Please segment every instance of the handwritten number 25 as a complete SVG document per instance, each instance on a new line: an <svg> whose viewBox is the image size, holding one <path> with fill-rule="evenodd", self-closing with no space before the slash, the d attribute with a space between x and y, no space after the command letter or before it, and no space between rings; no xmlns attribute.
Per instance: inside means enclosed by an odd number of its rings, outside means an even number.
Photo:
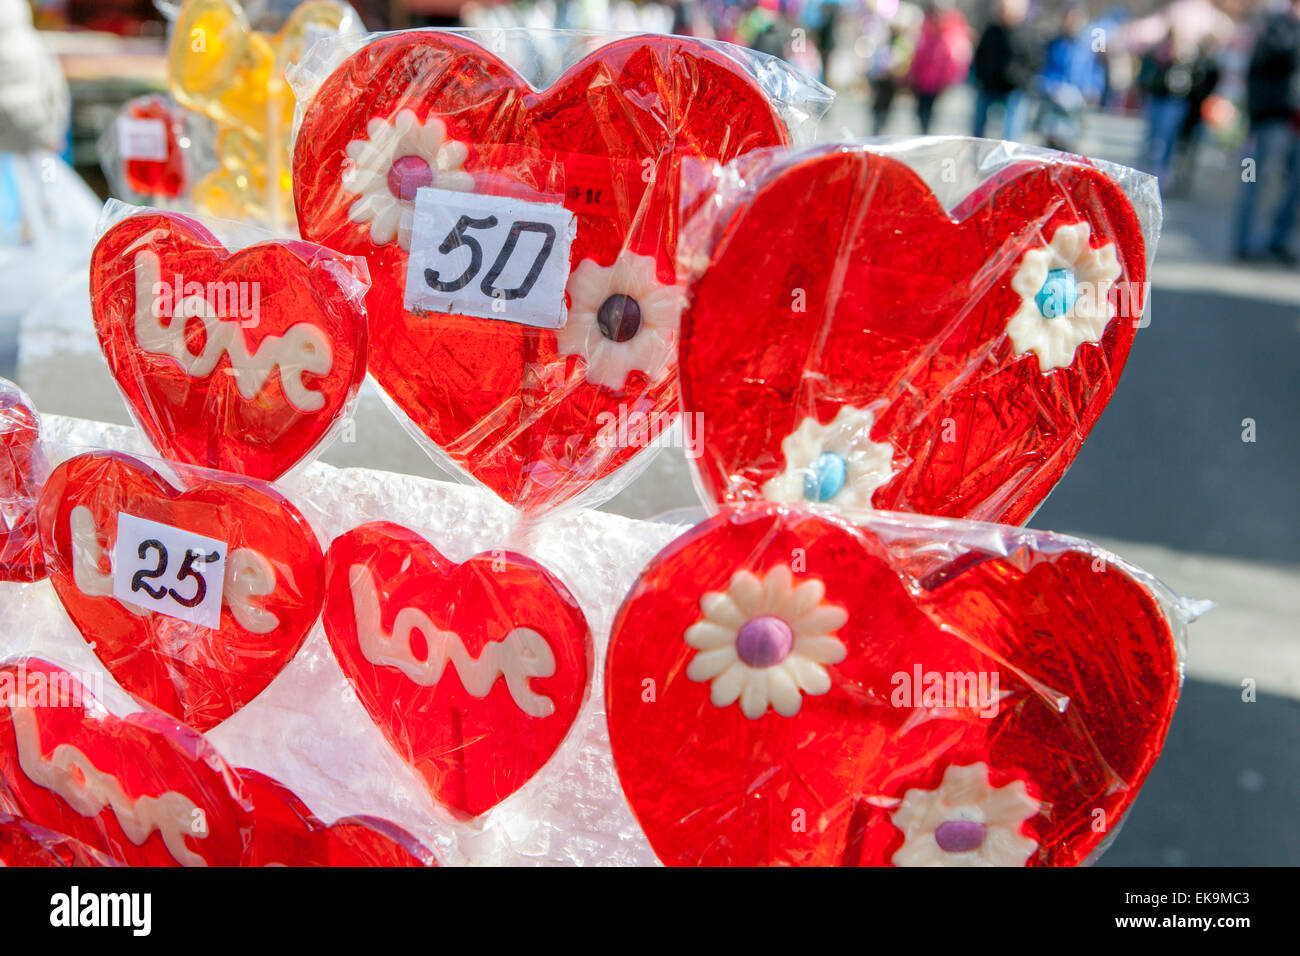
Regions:
<svg viewBox="0 0 1300 956"><path fill-rule="evenodd" d="M495 260L481 281L480 288L485 296L513 300L527 296L536 282L554 246L556 235L555 228L546 223L530 221L514 221ZM460 276L449 281L444 281L437 270L426 268L423 276L431 289L444 293L454 293L466 287L482 268L484 256L481 243L466 231L470 229L488 230L498 226L498 218L490 215L480 220L463 214L437 249L443 256L462 246L469 248L471 259L469 265ZM542 245L522 282L515 289L498 289L496 283L516 249L521 235L526 232L533 232L544 236Z"/></svg>
<svg viewBox="0 0 1300 956"><path fill-rule="evenodd" d="M156 567L140 569L132 577L131 592L143 590L154 600L159 600L168 594L179 604L190 609L201 604L206 596L207 584L201 572L195 567L195 563L209 563L219 560L219 554L215 552L205 554L189 549L176 575L176 584L183 583L188 577L194 580L194 594L188 597L182 596L176 589L162 586L155 587L146 582L164 577L169 561L169 556L166 547L156 539L148 539L139 544L138 555L143 560L150 550L157 553Z"/></svg>

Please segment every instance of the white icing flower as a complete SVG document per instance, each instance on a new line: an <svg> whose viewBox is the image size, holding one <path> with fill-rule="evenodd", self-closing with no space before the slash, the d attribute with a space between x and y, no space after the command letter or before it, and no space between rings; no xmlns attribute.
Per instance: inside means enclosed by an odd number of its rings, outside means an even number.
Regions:
<svg viewBox="0 0 1300 956"><path fill-rule="evenodd" d="M892 816L892 822L904 835L904 845L893 855L892 863L897 866L1024 866L1037 848L1037 842L1021 833L1020 825L1040 812L1039 803L1028 795L1024 781L1016 780L1001 788L989 786L987 764L978 763L961 767L949 765L939 786L934 792L916 788L908 790Z"/></svg>
<svg viewBox="0 0 1300 956"><path fill-rule="evenodd" d="M1070 365L1079 344L1100 342L1116 310L1108 295L1121 272L1114 243L1095 248L1089 245L1090 224L1081 222L1057 228L1048 247L1027 250L1011 282L1011 288L1021 296L1021 305L1008 321L1007 332L1017 356L1033 351L1038 357L1041 372Z"/></svg>
<svg viewBox="0 0 1300 956"><path fill-rule="evenodd" d="M742 712L750 720L762 717L770 705L782 717L792 717L800 711L802 694L824 695L832 685L825 666L843 661L848 651L834 633L848 622L848 614L842 607L822 602L826 590L820 578L807 578L796 585L790 568L777 564L761 579L746 569L735 572L726 592L706 592L699 602L703 617L684 631L684 642L697 650L685 673L691 681L711 681L710 698L714 707L727 707L739 699Z"/></svg>
<svg viewBox="0 0 1300 956"><path fill-rule="evenodd" d="M869 434L875 422L873 411L843 405L829 424L822 426L814 415L805 418L796 430L784 439L781 446L786 465L784 471L762 485L763 497L772 501L795 504L809 501L830 504L839 509L871 510L874 491L892 479L893 447L887 443L872 442Z"/></svg>
<svg viewBox="0 0 1300 956"><path fill-rule="evenodd" d="M370 223L370 239L377 245L385 245L396 240L404 251L409 251L417 189L428 186L459 191L471 191L474 186L473 176L462 169L469 152L464 143L447 140L445 124L435 116L420 124L415 113L408 109L397 112L391 122L377 117L368 121L367 138L350 141L346 150L350 160L341 176L341 188L360 197L349 208L348 217L354 224Z"/></svg>
<svg viewBox="0 0 1300 956"><path fill-rule="evenodd" d="M586 364L585 377L588 382L611 389L621 388L632 370L640 371L653 382L665 373L673 359L684 294L679 286L661 284L656 277L656 259L623 251L610 268L585 258L571 273L567 289L570 301L566 325L556 333L559 353L583 357Z"/></svg>

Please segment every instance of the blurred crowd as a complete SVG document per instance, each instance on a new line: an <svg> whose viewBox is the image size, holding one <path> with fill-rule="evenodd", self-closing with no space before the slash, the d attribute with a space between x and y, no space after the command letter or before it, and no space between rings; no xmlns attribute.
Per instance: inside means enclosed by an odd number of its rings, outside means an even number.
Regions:
<svg viewBox="0 0 1300 956"><path fill-rule="evenodd" d="M968 95L954 99L968 115L962 128L954 128L950 114L942 131L1038 142L1067 151L1079 150L1089 116L1099 109L1141 114L1145 125L1142 165L1159 178L1166 195L1188 195L1194 188L1198 146L1210 139L1226 150L1242 149L1243 173L1234 231L1236 253L1242 260L1269 257L1293 263L1295 225L1300 196L1300 0L1177 0L1158 7L1145 0L788 0L353 0L367 25L374 29L421 24L669 32L732 41L784 59L839 91L861 94L872 134L935 130L937 110L954 89L965 86ZM50 130L67 98L31 30L30 0L0 0L0 149L23 148L16 143L58 139ZM116 28L158 29L149 0L36 0L38 21L54 7L108 20ZM1263 236L1256 235L1262 190L1251 187L1272 179L1279 194Z"/></svg>

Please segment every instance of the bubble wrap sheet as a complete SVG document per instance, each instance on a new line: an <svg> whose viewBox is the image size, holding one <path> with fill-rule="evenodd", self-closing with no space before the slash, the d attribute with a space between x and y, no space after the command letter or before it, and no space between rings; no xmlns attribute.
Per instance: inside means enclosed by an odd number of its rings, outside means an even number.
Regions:
<svg viewBox="0 0 1300 956"><path fill-rule="evenodd" d="M285 783L324 821L362 813L391 820L434 849L443 865L654 864L656 859L623 797L611 758L603 704L604 658L613 615L643 566L664 545L683 531L685 524L642 522L588 510L566 512L523 530L515 524L512 511L487 490L366 469L340 469L316 461L285 476L277 485L309 518L323 543L365 521L386 519L421 532L453 562L492 548L508 547L536 559L561 578L580 603L593 631L596 655L592 688L568 737L543 770L516 793L471 823L458 822L434 805L417 776L388 745L346 681L318 622L296 657L254 701L206 735L232 766L256 769ZM105 671L61 607L48 580L32 585L0 584L0 659L33 654L84 672L104 674L105 703L119 715L138 709ZM43 416L43 440L52 465L89 448L108 448L146 456L151 453L135 430L81 419Z"/></svg>

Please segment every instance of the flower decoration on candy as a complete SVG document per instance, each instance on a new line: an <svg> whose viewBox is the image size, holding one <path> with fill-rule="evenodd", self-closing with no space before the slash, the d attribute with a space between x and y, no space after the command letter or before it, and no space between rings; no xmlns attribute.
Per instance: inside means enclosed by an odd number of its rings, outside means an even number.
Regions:
<svg viewBox="0 0 1300 956"><path fill-rule="evenodd" d="M366 283L363 264L303 241L268 240L231 252L200 222L175 213L146 212L125 217L103 233L91 257L91 301L99 342L120 390L145 434L164 456L179 462L273 480L323 445L353 403L365 374L367 324L361 297Z"/></svg>
<svg viewBox="0 0 1300 956"><path fill-rule="evenodd" d="M664 863L718 865L1078 865L1096 850L1104 834L1093 827L1099 811L1112 827L1131 804L1164 743L1181 679L1173 632L1158 597L1120 565L1078 542L1004 531L1005 541L987 553L959 545L965 524L908 525L902 516L856 526L824 512L757 503L727 507L667 546L646 568L615 617L607 660L606 707L613 755L623 789L651 845Z"/></svg>
<svg viewBox="0 0 1300 956"><path fill-rule="evenodd" d="M36 519L36 503L49 469L40 441L39 421L26 396L11 382L0 378L0 580L24 582L45 578L45 561L40 544Z"/></svg>
<svg viewBox="0 0 1300 956"><path fill-rule="evenodd" d="M285 79L285 68L301 59L314 41L325 36L357 33L361 26L351 7L335 0L308 0L295 7L275 33L254 29L243 4L235 0L184 0L177 14L168 51L169 90L179 103L209 118L216 125L217 167L193 186L192 198L197 208L209 215L235 220L253 219L278 228L292 227L293 219L290 144L295 98Z"/></svg>
<svg viewBox="0 0 1300 956"><path fill-rule="evenodd" d="M678 286L659 283L654 258L622 253L608 269L588 258L573 271L568 285L569 309L566 326L557 333L557 352L582 358L587 382L612 389L621 389L634 371L656 381L666 373L673 357L682 306L682 291Z"/></svg>
<svg viewBox="0 0 1300 956"><path fill-rule="evenodd" d="M738 700L742 711L750 720L762 717L769 707L786 717L799 713L803 694L824 695L832 686L825 666L842 662L847 651L834 632L846 622L847 615L842 607L822 603L824 585L814 577L797 583L787 565L775 565L762 579L745 569L735 572L725 592L709 592L699 601L703 617L685 632L684 641L699 651L686 670L689 680L711 682L710 698L715 707L725 707Z"/></svg>
<svg viewBox="0 0 1300 956"><path fill-rule="evenodd" d="M178 490L146 464L115 452L94 452L77 456L56 467L45 485L38 507L38 523L54 589L68 614L106 668L124 689L203 732L218 724L257 696L295 655L320 612L322 601L322 552L310 525L291 503L267 487L231 476L189 474L186 490Z"/></svg>
<svg viewBox="0 0 1300 956"><path fill-rule="evenodd" d="M610 417L632 408L661 427L676 415L675 354L682 297L675 266L681 164L689 159L726 161L752 149L787 143L787 130L758 84L738 61L710 45L680 37L627 37L597 48L540 92L492 52L462 35L412 31L379 37L336 68L308 103L296 142L294 187L304 237L368 259L373 285L366 298L372 333L371 373L423 437L465 471L516 507L539 512L579 495L631 460L647 441L604 442L601 431ZM499 256L479 231L493 217L472 212L474 202L524 192L533 200L562 197L577 226L555 287L567 289L567 324L555 331L496 316L406 309L413 244L462 257L446 266L457 274L468 266L475 282ZM463 228L421 237L414 207L422 188L454 193ZM556 290L552 310L560 316L565 304Z"/></svg>
<svg viewBox="0 0 1300 956"><path fill-rule="evenodd" d="M77 675L45 661L28 658L0 668L0 801L12 804L22 816L36 825L63 834L126 865L235 866L242 860L252 809L237 777L203 736L160 714L139 712L121 718L109 712Z"/></svg>
<svg viewBox="0 0 1300 956"><path fill-rule="evenodd" d="M900 806L891 814L891 822L904 834L903 846L891 857L895 866L1024 866L1037 849L1037 843L1022 833L1020 825L1038 815L1042 808L1039 803L1028 795L1024 781L1015 780L1002 787L992 787L988 781L988 766L981 763L963 767L950 764L946 767L940 787L933 791L918 788L906 791Z"/></svg>
<svg viewBox="0 0 1300 956"><path fill-rule="evenodd" d="M256 771L243 769L236 771L254 807L254 823L248 852L243 865L254 866L377 866L400 867L437 866L437 861L433 854L402 829L386 821L370 817L348 817L327 825L320 821L294 793L278 781Z"/></svg>
<svg viewBox="0 0 1300 956"><path fill-rule="evenodd" d="M1109 294L1121 271L1113 242L1094 249L1089 242L1091 228L1087 221L1058 227L1045 248L1026 250L1010 285L1022 298L1021 306L1009 320L1007 330L1015 354L1036 353L1041 371L1070 367L1079 346L1085 343L1100 343L1117 309Z"/></svg>
<svg viewBox="0 0 1300 956"><path fill-rule="evenodd" d="M1067 469L1115 390L1141 317L1147 264L1141 221L1128 197L1104 171L1071 159L1029 158L1006 167L949 212L902 159L857 147L823 148L738 163L744 185L711 228L692 230L706 239L696 253L682 320L680 370L685 420L701 424L697 469L704 492L717 502L763 499L791 504L816 503L845 513L877 509L1015 523L1026 521Z"/></svg>
<svg viewBox="0 0 1300 956"><path fill-rule="evenodd" d="M352 163L345 168L341 184L346 191L360 196L347 211L351 222L368 224L371 243L382 247L396 240L403 250L409 252L417 189L431 187L469 192L474 186L473 177L462 169L469 151L464 143L447 140L445 124L435 116L422 123L411 110L401 110L389 121L376 117L367 125L366 138L349 142L347 151Z"/></svg>
<svg viewBox="0 0 1300 956"><path fill-rule="evenodd" d="M420 535L391 523L370 523L351 530L331 543L326 560L327 599L322 621L338 661L372 719L394 747L425 780L434 799L464 818L482 814L525 785L548 761L569 732L588 690L593 651L590 631L581 609L562 583L541 566L512 552L492 551L453 565Z"/></svg>

